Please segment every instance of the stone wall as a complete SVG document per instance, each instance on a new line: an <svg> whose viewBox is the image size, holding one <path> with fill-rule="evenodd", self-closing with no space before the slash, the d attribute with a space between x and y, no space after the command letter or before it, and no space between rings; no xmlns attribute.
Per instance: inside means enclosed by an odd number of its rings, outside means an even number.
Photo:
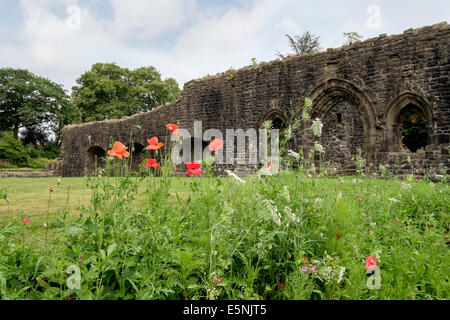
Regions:
<svg viewBox="0 0 450 320"><path fill-rule="evenodd" d="M221 130L259 128L264 120L275 113L287 123L290 106L310 96L314 104L313 117L320 117L326 126L321 142L329 153L325 155L326 159L335 160L338 166L347 171L355 169L349 161L360 147L367 161L375 166L392 162L393 157L402 162L409 157L413 160L399 165L415 166L419 175L424 170L449 167L450 123L450 84L449 80L450 62L450 26L446 22L432 26L407 30L403 34L390 36L384 35L358 43L309 55L299 55L226 72L185 83L181 99L151 111L120 120L98 122L64 127L62 134L62 156L64 176L82 176L93 167L92 162L96 155L104 154L114 139L127 143L130 139L130 132L134 125L139 125L142 129L133 128L133 142L140 148L147 145L146 140L155 135L164 141L165 123L176 123L192 132L194 120L202 120L204 129L216 128ZM410 107L419 108L423 114L429 133L429 144L423 152L411 153L402 146L399 119L401 111ZM295 142L308 141L308 136L297 136ZM235 166L242 171L249 171L247 166Z"/></svg>

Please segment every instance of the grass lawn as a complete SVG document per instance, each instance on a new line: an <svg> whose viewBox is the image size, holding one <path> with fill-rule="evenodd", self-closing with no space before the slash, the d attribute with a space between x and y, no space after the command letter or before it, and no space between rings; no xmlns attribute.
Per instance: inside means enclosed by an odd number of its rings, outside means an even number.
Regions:
<svg viewBox="0 0 450 320"><path fill-rule="evenodd" d="M309 177L304 173L284 171L278 175L265 177L249 176L244 182L231 178L90 178L62 178L59 187L56 178L0 178L0 191L6 187L8 203L0 196L0 297L11 299L450 299L449 184L414 179L400 180L365 179L361 177ZM79 269L80 282L75 287L68 283L68 266Z"/></svg>

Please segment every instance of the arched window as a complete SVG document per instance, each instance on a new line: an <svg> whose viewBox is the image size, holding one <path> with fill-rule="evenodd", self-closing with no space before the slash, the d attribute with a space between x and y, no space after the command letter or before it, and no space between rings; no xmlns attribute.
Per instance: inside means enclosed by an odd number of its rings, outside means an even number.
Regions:
<svg viewBox="0 0 450 320"><path fill-rule="evenodd" d="M390 152L403 152L408 151L414 153L430 144L432 140L432 112L429 103L423 98L416 94L409 92L405 92L399 96L392 102L385 115L386 127L384 138L384 150Z"/></svg>
<svg viewBox="0 0 450 320"><path fill-rule="evenodd" d="M401 134L401 141L404 146L409 149L413 153L420 149L425 147L429 142L428 130L423 112L417 107L415 105L409 104L400 112L398 121L399 125L399 130Z"/></svg>

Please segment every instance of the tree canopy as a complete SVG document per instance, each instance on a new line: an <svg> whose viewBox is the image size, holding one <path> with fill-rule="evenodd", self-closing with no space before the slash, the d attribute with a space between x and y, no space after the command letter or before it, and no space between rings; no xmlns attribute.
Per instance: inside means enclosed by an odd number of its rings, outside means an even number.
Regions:
<svg viewBox="0 0 450 320"><path fill-rule="evenodd" d="M307 54L315 52L320 50L320 37L313 34L309 31L307 31L301 36L297 35L291 36L286 34L287 39L288 37L289 44L295 54ZM278 51L277 55L282 58L286 57Z"/></svg>
<svg viewBox="0 0 450 320"><path fill-rule="evenodd" d="M153 67L142 67L134 70L130 70L119 66L114 63L97 63L92 66L91 70L84 73L77 80L77 86L72 87L72 100L75 106L79 111L82 122L97 121L107 119L116 119L142 112L148 111L158 106L177 99L181 92L175 79L171 78L161 80L161 74Z"/></svg>
<svg viewBox="0 0 450 320"><path fill-rule="evenodd" d="M45 78L37 76L27 70L22 69L2 68L0 71L0 131L12 131L17 139L20 130L23 129L27 136L30 143L36 144L41 142L46 139L45 132L49 130L55 133L57 140L59 139L59 133L63 126L72 122L75 117L69 97L61 86Z"/></svg>

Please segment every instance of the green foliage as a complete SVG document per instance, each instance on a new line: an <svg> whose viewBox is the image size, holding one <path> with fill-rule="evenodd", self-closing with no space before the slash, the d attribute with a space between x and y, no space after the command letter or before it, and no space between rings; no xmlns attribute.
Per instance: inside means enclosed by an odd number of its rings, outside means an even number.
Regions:
<svg viewBox="0 0 450 320"><path fill-rule="evenodd" d="M21 141L15 138L12 132L4 132L0 134L0 159L6 159L12 164L20 166L25 166L29 164L30 158L30 152L21 142Z"/></svg>
<svg viewBox="0 0 450 320"><path fill-rule="evenodd" d="M302 36L296 35L292 36L285 34L288 39L290 47L291 47L294 54L309 54L320 50L320 37L313 34L309 31L306 31ZM282 58L286 57L278 51L277 55Z"/></svg>
<svg viewBox="0 0 450 320"><path fill-rule="evenodd" d="M113 299L117 300L142 299L211 299L231 300L252 299L281 300L285 299L324 300L442 300L450 298L450 257L448 253L449 211L448 194L450 190L448 184L409 181L344 178L321 179L309 178L302 172L283 171L278 175L261 178L256 175L247 177L244 184L235 178L198 178L138 177L125 170L129 160L107 157L107 167L81 182L91 190L91 203L80 206L80 214L70 217L66 208L45 219L46 227L34 212L29 224L21 223L22 216L0 221L0 295L2 299ZM376 258L381 278L381 287L373 290L367 286L369 275L364 267L367 256ZM80 268L80 288L68 287L67 270L69 266ZM103 174L112 171L126 173L121 178ZM52 193L45 190L50 211ZM56 186L53 195L63 191Z"/></svg>
<svg viewBox="0 0 450 320"><path fill-rule="evenodd" d="M344 32L344 36L346 40L345 44L349 45L355 42L359 41L364 37L357 32Z"/></svg>
<svg viewBox="0 0 450 320"><path fill-rule="evenodd" d="M82 122L97 121L107 119L117 119L132 115L141 112L149 111L158 106L177 99L180 94L180 90L176 81L172 78L162 80L159 72L153 67L144 67L132 70L118 66L113 63L97 63L92 66L91 70L86 72L77 79L77 86L73 86L72 98L74 105L80 113Z"/></svg>
<svg viewBox="0 0 450 320"><path fill-rule="evenodd" d="M51 162L51 160L44 158L32 158L31 160L30 158L28 165L30 168L37 169L44 169L47 164Z"/></svg>
<svg viewBox="0 0 450 320"><path fill-rule="evenodd" d="M406 119L403 123L402 130L402 141L404 145L408 147L411 152L415 152L419 149L425 147L428 143L428 129L425 122L424 122L423 118L418 118L415 122L410 119Z"/></svg>
<svg viewBox="0 0 450 320"><path fill-rule="evenodd" d="M20 69L2 68L0 72L0 131L4 131L11 130L17 138L20 129L25 128L27 132L27 137L35 144L39 143L42 138L42 134L47 130L55 132L57 140L63 126L72 122L75 116L68 97L61 86L47 79L35 75L26 70Z"/></svg>

